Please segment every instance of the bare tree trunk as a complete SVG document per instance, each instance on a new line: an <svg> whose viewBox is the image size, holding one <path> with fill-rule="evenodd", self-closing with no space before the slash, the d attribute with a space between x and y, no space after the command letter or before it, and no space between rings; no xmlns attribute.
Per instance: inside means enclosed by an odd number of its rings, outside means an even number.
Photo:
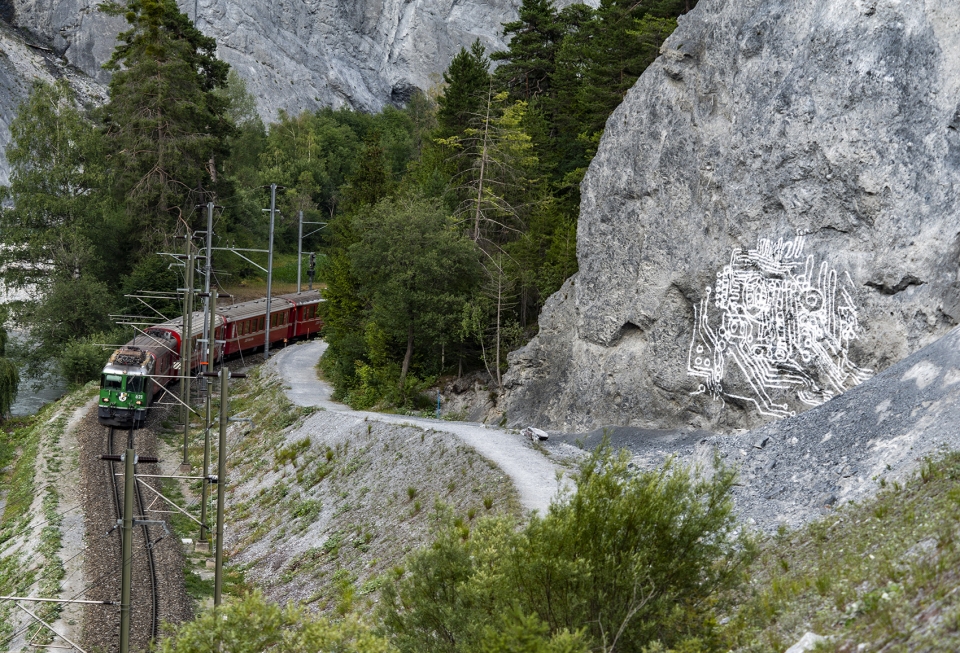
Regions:
<svg viewBox="0 0 960 653"><path fill-rule="evenodd" d="M503 289L503 272L502 267L498 266L497 308L496 327L496 375L497 385L502 391L502 386L500 364L501 334L501 312Z"/></svg>
<svg viewBox="0 0 960 653"><path fill-rule="evenodd" d="M414 338L414 328L413 319L411 315L408 328L408 336L406 353L403 361L399 383L399 389L402 391L404 384L405 378L409 370L412 358Z"/></svg>
<svg viewBox="0 0 960 653"><path fill-rule="evenodd" d="M480 168L477 199L475 213L475 225L473 238L474 242L479 242L480 234L481 210L483 198L483 192L487 159L488 155L488 142L490 113L492 101L492 83L488 93L488 99L484 124L484 134L480 162Z"/></svg>

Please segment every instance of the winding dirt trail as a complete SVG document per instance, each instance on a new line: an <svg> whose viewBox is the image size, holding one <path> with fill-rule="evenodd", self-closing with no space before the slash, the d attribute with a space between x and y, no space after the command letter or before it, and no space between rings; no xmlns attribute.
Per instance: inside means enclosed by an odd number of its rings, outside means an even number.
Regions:
<svg viewBox="0 0 960 653"><path fill-rule="evenodd" d="M332 387L317 378L316 364L328 345L320 339L288 347L272 355L267 364L269 370L275 370L288 386L286 393L291 402L300 406L315 406L331 411L353 415L359 419L391 424L409 424L455 435L483 456L500 467L517 488L524 509L545 513L558 489L558 474L564 471L527 443L523 437L505 430L476 423L459 422L354 410L343 404L331 400Z"/></svg>

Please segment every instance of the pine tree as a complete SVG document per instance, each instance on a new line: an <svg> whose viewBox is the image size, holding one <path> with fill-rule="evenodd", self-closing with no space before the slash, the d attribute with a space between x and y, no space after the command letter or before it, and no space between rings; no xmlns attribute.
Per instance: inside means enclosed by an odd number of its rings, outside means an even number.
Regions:
<svg viewBox="0 0 960 653"><path fill-rule="evenodd" d="M554 72L556 55L564 34L553 0L523 0L519 13L519 20L503 24L504 37L510 36L509 50L491 54L491 60L504 62L496 69L494 76L500 88L508 89L513 97L529 101L538 96L550 94L550 79Z"/></svg>
<svg viewBox="0 0 960 653"><path fill-rule="evenodd" d="M440 137L446 137L461 134L479 112L486 100L489 83L489 60L486 55L484 46L477 39L468 51L462 47L442 76L447 86L438 100L439 108L437 114Z"/></svg>
<svg viewBox="0 0 960 653"><path fill-rule="evenodd" d="M112 170L114 198L125 206L142 246L148 246L149 235L170 232L178 217L196 204L211 198L204 191L216 190L216 163L226 152L225 140L234 130L227 112L227 98L215 91L227 84L228 65L215 57L216 42L196 29L187 16L178 10L175 0L128 0L125 4L110 2L100 6L108 14L125 16L131 28L118 36L119 43L105 68L114 72L109 85L110 99L102 113Z"/></svg>

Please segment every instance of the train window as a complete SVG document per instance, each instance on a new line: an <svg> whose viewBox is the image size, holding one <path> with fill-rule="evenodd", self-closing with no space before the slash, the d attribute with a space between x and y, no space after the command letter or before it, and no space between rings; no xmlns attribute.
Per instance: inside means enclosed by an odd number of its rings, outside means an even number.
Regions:
<svg viewBox="0 0 960 653"><path fill-rule="evenodd" d="M128 376L127 390L130 392L143 392L143 386L144 376Z"/></svg>
<svg viewBox="0 0 960 653"><path fill-rule="evenodd" d="M264 330L265 318L262 317L258 319L258 331L260 331Z"/></svg>
<svg viewBox="0 0 960 653"><path fill-rule="evenodd" d="M122 375L103 374L101 387L105 389L113 389L120 390L122 387Z"/></svg>

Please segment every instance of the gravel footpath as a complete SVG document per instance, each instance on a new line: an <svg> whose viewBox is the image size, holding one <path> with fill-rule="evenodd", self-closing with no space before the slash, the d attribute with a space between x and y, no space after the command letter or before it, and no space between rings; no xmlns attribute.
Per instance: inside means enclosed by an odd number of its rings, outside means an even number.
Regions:
<svg viewBox="0 0 960 653"><path fill-rule="evenodd" d="M798 527L848 501L857 502L875 494L882 484L905 479L926 459L950 450L960 450L960 433L955 426L960 420L960 327L860 385L826 403L794 417L777 421L752 431L726 435L697 431L656 431L626 427L613 427L586 434L553 434L542 449L559 458L575 457L578 444L589 450L599 443L605 430L614 447L632 450L634 464L640 469L656 469L672 456L681 464L698 465L709 472L716 457L739 470L740 480L733 493L737 513L745 522L769 533L781 526ZM315 366L326 345L318 341L281 350L270 362L290 386L286 394L297 405L315 406L384 423L416 425L454 434L504 470L519 490L522 504L529 509L545 509L557 488L554 465L516 434L483 425L356 411L330 400L330 387L316 378Z"/></svg>
<svg viewBox="0 0 960 653"><path fill-rule="evenodd" d="M294 345L273 353L268 362L268 369L275 370L288 385L287 395L291 402L300 406L313 406L354 416L360 421L366 420L399 425L413 425L455 435L483 456L500 467L511 480L519 492L521 504L525 509L545 512L558 490L557 473L563 471L517 434L486 425L353 410L346 406L330 399L332 391L330 386L317 378L316 365L327 344L319 339Z"/></svg>
<svg viewBox="0 0 960 653"><path fill-rule="evenodd" d="M121 569L121 529L112 530L117 518L113 488L110 483L111 467L122 474L122 463L111 464L98 459L101 454L107 453L107 429L97 424L95 408L88 413L77 427L76 436L80 451L80 483L86 523L86 551L84 569L88 588L83 597L92 600L109 600L119 602ZM179 539L170 534L154 546L157 573L160 621L177 623L192 617L191 602L185 591L183 576L183 551ZM151 637L153 603L142 528L135 528L134 533L131 650L146 650ZM118 606L86 606L82 629L82 641L85 648L118 651L120 611ZM157 454L157 440L154 428L161 418L156 409L148 421L147 427L134 432L134 445L139 455L152 456ZM113 453L122 453L129 433L117 431ZM154 474L161 473L158 465L139 464L137 473ZM164 535L162 527L149 526L150 539L155 541ZM148 511L146 519L161 519L163 515ZM149 491L143 491L143 497L149 508L151 501ZM144 513L135 501L135 510L138 517ZM120 500L123 500L121 475Z"/></svg>

